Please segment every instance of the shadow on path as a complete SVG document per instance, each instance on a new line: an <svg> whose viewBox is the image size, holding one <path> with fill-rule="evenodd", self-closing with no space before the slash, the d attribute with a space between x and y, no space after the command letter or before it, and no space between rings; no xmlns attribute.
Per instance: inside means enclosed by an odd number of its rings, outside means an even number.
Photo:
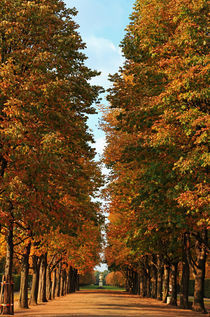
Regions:
<svg viewBox="0 0 210 317"><path fill-rule="evenodd" d="M132 317L136 316L141 317L195 317L208 316L188 310L180 309L176 307L170 306L154 299L142 298L136 295L129 295L128 293L121 291L97 290L82 290L82 291L62 297L56 299L40 305L34 306L27 310L16 310L16 316L21 317L27 316L46 317L63 317L80 316L82 317L87 316L91 317L92 316L115 317L117 316Z"/></svg>

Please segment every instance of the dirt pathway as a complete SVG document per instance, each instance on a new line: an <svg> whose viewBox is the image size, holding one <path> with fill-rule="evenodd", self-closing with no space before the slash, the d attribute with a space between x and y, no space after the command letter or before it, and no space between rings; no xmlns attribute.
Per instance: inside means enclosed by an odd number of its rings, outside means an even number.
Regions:
<svg viewBox="0 0 210 317"><path fill-rule="evenodd" d="M106 317L119 316L130 317L128 316L149 317L194 317L209 316L193 312L189 310L183 310L172 307L153 299L142 299L137 296L133 296L122 292L112 291L81 291L74 294L71 294L53 301L33 307L27 310L16 310L15 315L20 317L25 316L35 316L52 317L57 316L61 317L74 316L102 316Z"/></svg>

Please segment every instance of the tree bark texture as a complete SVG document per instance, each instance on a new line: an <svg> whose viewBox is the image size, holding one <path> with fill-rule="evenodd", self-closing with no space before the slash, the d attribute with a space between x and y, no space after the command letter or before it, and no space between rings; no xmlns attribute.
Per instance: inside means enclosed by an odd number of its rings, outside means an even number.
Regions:
<svg viewBox="0 0 210 317"><path fill-rule="evenodd" d="M5 268L4 279L4 284L2 285L4 288L4 292L3 305L2 314L5 315L13 315L14 313L14 303L13 282L13 278L12 274L13 266L14 243L13 242L13 221L11 221L8 229L8 233L6 239L6 243L7 247L6 256Z"/></svg>
<svg viewBox="0 0 210 317"><path fill-rule="evenodd" d="M167 298L169 293L169 282L170 270L170 266L165 264L164 267L163 285L163 296L162 300L165 304L167 302Z"/></svg>
<svg viewBox="0 0 210 317"><path fill-rule="evenodd" d="M38 302L47 302L46 293L46 278L47 260L47 253L45 253L45 254L41 256L40 270L39 283L38 298Z"/></svg>
<svg viewBox="0 0 210 317"><path fill-rule="evenodd" d="M51 272L50 267L48 264L46 271L46 294L47 300L51 300L52 298L52 287Z"/></svg>
<svg viewBox="0 0 210 317"><path fill-rule="evenodd" d="M196 259L196 264L194 268L195 286L194 291L194 295L193 310L200 312L206 313L206 311L204 303L204 293L205 273L205 269L207 254L207 245L208 241L207 230L203 230L202 234L198 237L195 245Z"/></svg>
<svg viewBox="0 0 210 317"><path fill-rule="evenodd" d="M22 257L21 270L20 290L19 306L22 308L29 308L28 303L28 284L29 266L29 259L31 247L31 243L28 243L27 248L26 246L25 252Z"/></svg>
<svg viewBox="0 0 210 317"><path fill-rule="evenodd" d="M60 262L58 266L58 268L56 276L56 296L59 297L60 297L61 281L61 275L62 263Z"/></svg>
<svg viewBox="0 0 210 317"><path fill-rule="evenodd" d="M38 256L34 255L32 255L32 266L33 270L32 277L32 284L30 298L30 305L37 305L38 295L39 282L40 264L40 260L41 260Z"/></svg>
<svg viewBox="0 0 210 317"><path fill-rule="evenodd" d="M157 298L157 269L155 265L152 265L151 270L151 297L153 298Z"/></svg>
<svg viewBox="0 0 210 317"><path fill-rule="evenodd" d="M162 296L163 280L163 271L162 262L160 256L157 256L157 298L158 300L162 300Z"/></svg>
<svg viewBox="0 0 210 317"><path fill-rule="evenodd" d="M53 272L52 289L52 299L56 298L55 297L56 287L56 281L57 269L54 269Z"/></svg>
<svg viewBox="0 0 210 317"><path fill-rule="evenodd" d="M180 305L181 307L186 309L190 308L189 299L188 301L189 293L189 283L190 273L189 264L187 256L187 243L186 234L184 234L183 237L182 256L182 269L181 276L180 295Z"/></svg>
<svg viewBox="0 0 210 317"><path fill-rule="evenodd" d="M171 266L171 274L170 279L171 291L171 295L169 304L175 306L177 306L177 277L178 267L178 263L173 263Z"/></svg>

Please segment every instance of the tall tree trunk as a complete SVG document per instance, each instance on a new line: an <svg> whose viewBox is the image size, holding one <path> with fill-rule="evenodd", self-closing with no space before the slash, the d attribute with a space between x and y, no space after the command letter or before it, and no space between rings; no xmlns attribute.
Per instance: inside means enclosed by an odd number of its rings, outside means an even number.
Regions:
<svg viewBox="0 0 210 317"><path fill-rule="evenodd" d="M47 302L46 293L46 278L47 260L47 253L44 253L46 254L41 256L40 272L39 283L38 298L38 302Z"/></svg>
<svg viewBox="0 0 210 317"><path fill-rule="evenodd" d="M64 273L64 295L68 294L67 293L67 273L65 268Z"/></svg>
<svg viewBox="0 0 210 317"><path fill-rule="evenodd" d="M138 295L138 273L137 272L133 270L132 278L133 280L133 288L132 293L136 295L137 293Z"/></svg>
<svg viewBox="0 0 210 317"><path fill-rule="evenodd" d="M61 274L60 290L60 296L64 296L64 282L65 284L64 278L65 272L64 274L64 269L62 269Z"/></svg>
<svg viewBox="0 0 210 317"><path fill-rule="evenodd" d="M133 289L132 280L132 270L128 268L127 271L127 289L129 293L132 293L132 287Z"/></svg>
<svg viewBox="0 0 210 317"><path fill-rule="evenodd" d="M143 297L147 297L147 273L145 268L143 264L142 263L141 274L141 282L142 280L141 287L141 296Z"/></svg>
<svg viewBox="0 0 210 317"><path fill-rule="evenodd" d="M71 276L70 267L68 268L67 277L67 294L70 294L70 290Z"/></svg>
<svg viewBox="0 0 210 317"><path fill-rule="evenodd" d="M55 275L57 275L56 278L57 276L56 283L56 296L59 297L60 297L61 281L61 274L62 264L60 261L58 268L57 274Z"/></svg>
<svg viewBox="0 0 210 317"><path fill-rule="evenodd" d="M163 280L163 273L162 262L160 256L157 256L157 298L158 300L162 300L162 296Z"/></svg>
<svg viewBox="0 0 210 317"><path fill-rule="evenodd" d="M6 255L5 269L4 278L5 282L4 287L4 303L2 314L5 315L13 315L14 313L14 304L13 299L14 301L13 288L12 274L13 266L13 255L14 251L13 234L13 221L11 221L8 229L8 233L6 239L6 244L7 248Z"/></svg>
<svg viewBox="0 0 210 317"><path fill-rule="evenodd" d="M32 284L30 298L30 305L37 305L38 295L39 280L40 266L40 258L38 256L34 255L32 257L32 266L33 270L32 277Z"/></svg>
<svg viewBox="0 0 210 317"><path fill-rule="evenodd" d="M171 276L170 280L171 290L171 296L169 304L175 306L177 306L177 275L178 263L173 263L171 266Z"/></svg>
<svg viewBox="0 0 210 317"><path fill-rule="evenodd" d="M73 274L73 270L72 266L70 266L69 273L70 278L69 276L70 281L69 286L70 284L70 293L73 293L74 291L74 285L73 278L74 280Z"/></svg>
<svg viewBox="0 0 210 317"><path fill-rule="evenodd" d="M164 267L163 285L163 296L162 300L165 304L167 301L167 299L169 291L169 282L170 270L170 266L165 264Z"/></svg>
<svg viewBox="0 0 210 317"><path fill-rule="evenodd" d="M186 249L187 247L187 243L186 234L183 235L182 255L182 273L181 277L180 294L180 306L183 308L190 308L190 305L188 300L189 292L189 279L190 275L189 264L187 256L187 252L188 253Z"/></svg>
<svg viewBox="0 0 210 317"><path fill-rule="evenodd" d="M151 297L153 298L157 298L157 269L155 265L152 265L151 268Z"/></svg>
<svg viewBox="0 0 210 317"><path fill-rule="evenodd" d="M146 283L146 297L151 298L151 266L149 264L149 259L148 255L146 255L144 261L145 265L145 269L146 275L145 273Z"/></svg>
<svg viewBox="0 0 210 317"><path fill-rule="evenodd" d="M52 289L52 299L56 298L55 297L56 287L56 278L57 270L55 269L53 270L53 274Z"/></svg>
<svg viewBox="0 0 210 317"><path fill-rule="evenodd" d="M76 270L76 291L79 291L80 290L79 281L79 277L78 270Z"/></svg>
<svg viewBox="0 0 210 317"><path fill-rule="evenodd" d="M149 265L147 269L146 280L146 297L151 298L151 269Z"/></svg>
<svg viewBox="0 0 210 317"><path fill-rule="evenodd" d="M197 240L195 245L196 259L196 267L194 267L195 286L194 291L194 295L193 310L200 312L206 313L206 310L204 304L204 293L205 273L205 268L207 253L207 245L208 241L207 230L203 230L203 232L197 238Z"/></svg>
<svg viewBox="0 0 210 317"><path fill-rule="evenodd" d="M31 241L27 246L25 252L22 257L21 270L20 290L19 306L22 308L29 308L28 303L28 283L29 265L29 259L31 247Z"/></svg>
<svg viewBox="0 0 210 317"><path fill-rule="evenodd" d="M48 264L46 271L46 294L47 300L51 300L52 298L52 285L51 274L51 270L49 265Z"/></svg>
<svg viewBox="0 0 210 317"><path fill-rule="evenodd" d="M140 271L138 271L137 274L137 294L140 295L141 294L140 283L140 279L141 281L140 276Z"/></svg>

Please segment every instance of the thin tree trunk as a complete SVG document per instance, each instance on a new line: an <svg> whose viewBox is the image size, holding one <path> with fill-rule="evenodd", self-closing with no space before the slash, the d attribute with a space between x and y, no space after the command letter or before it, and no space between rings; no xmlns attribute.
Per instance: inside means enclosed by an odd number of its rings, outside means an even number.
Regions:
<svg viewBox="0 0 210 317"><path fill-rule="evenodd" d="M67 293L66 284L66 280L67 279L66 275L67 277L66 270L65 268L63 271L63 295L64 297Z"/></svg>
<svg viewBox="0 0 210 317"><path fill-rule="evenodd" d="M56 278L57 270L55 269L53 270L53 274L52 289L52 299L56 298L55 297L56 287Z"/></svg>
<svg viewBox="0 0 210 317"><path fill-rule="evenodd" d="M177 275L178 263L173 263L171 266L171 296L169 304L175 306L177 306Z"/></svg>
<svg viewBox="0 0 210 317"><path fill-rule="evenodd" d="M142 297L147 297L147 273L143 265L142 267Z"/></svg>
<svg viewBox="0 0 210 317"><path fill-rule="evenodd" d="M170 266L168 265L164 265L164 269L163 284L163 296L162 300L165 304L167 301L167 299L169 291L169 286Z"/></svg>
<svg viewBox="0 0 210 317"><path fill-rule="evenodd" d="M79 291L80 290L79 283L79 277L78 270L76 270L76 291Z"/></svg>
<svg viewBox="0 0 210 317"><path fill-rule="evenodd" d="M31 247L31 242L27 245L25 255L24 253L22 257L21 270L21 274L20 287L20 291L19 306L22 308L29 308L28 303L28 283L29 265L29 259Z"/></svg>
<svg viewBox="0 0 210 317"><path fill-rule="evenodd" d="M46 293L46 277L47 259L47 253L41 257L40 271L39 284L38 298L38 302L47 302Z"/></svg>
<svg viewBox="0 0 210 317"><path fill-rule="evenodd" d="M40 258L38 256L34 255L32 257L32 265L33 269L32 280L32 284L30 298L30 305L37 305L38 295L39 280L40 264Z"/></svg>
<svg viewBox="0 0 210 317"><path fill-rule="evenodd" d="M60 290L60 296L64 296L64 271L62 268L61 275Z"/></svg>
<svg viewBox="0 0 210 317"><path fill-rule="evenodd" d="M68 268L67 279L67 294L70 294L70 288L71 278L70 267Z"/></svg>
<svg viewBox="0 0 210 317"><path fill-rule="evenodd" d="M146 282L146 297L151 298L151 269L149 265L147 269Z"/></svg>
<svg viewBox="0 0 210 317"><path fill-rule="evenodd" d="M182 256L182 273L181 277L180 294L180 306L185 309L190 308L190 305L188 300L189 292L189 279L190 275L189 264L187 256L187 249L186 251L187 245L186 234L184 234L183 237Z"/></svg>
<svg viewBox="0 0 210 317"><path fill-rule="evenodd" d="M207 230L203 230L201 236L197 239L195 247L196 255L196 267L194 271L195 282L194 295L193 309L194 311L206 313L206 310L204 304L204 293L205 273L205 268L207 253L206 248L207 250L207 245L208 239L207 234Z"/></svg>
<svg viewBox="0 0 210 317"><path fill-rule="evenodd" d="M153 298L157 298L157 269L154 264L153 266L152 264L151 271L152 275L151 282L151 297Z"/></svg>
<svg viewBox="0 0 210 317"><path fill-rule="evenodd" d="M51 300L52 298L52 287L51 272L49 264L47 267L46 274L46 294L47 300Z"/></svg>
<svg viewBox="0 0 210 317"><path fill-rule="evenodd" d="M140 285L140 273L138 270L137 277L137 287L138 285L137 291L137 293L140 297L141 292Z"/></svg>
<svg viewBox="0 0 210 317"><path fill-rule="evenodd" d="M58 270L56 276L56 296L59 297L60 297L61 280L61 273L62 263L59 263Z"/></svg>
<svg viewBox="0 0 210 317"><path fill-rule="evenodd" d="M11 221L8 230L7 238L6 239L7 249L6 254L5 271L4 278L5 282L4 289L4 303L2 314L5 315L13 315L14 313L14 305L13 301L14 297L13 290L12 272L13 268L13 255L14 251L13 234L13 221Z"/></svg>
<svg viewBox="0 0 210 317"><path fill-rule="evenodd" d="M160 256L157 256L157 298L158 300L162 300L162 296L163 280L163 275L162 262Z"/></svg>

